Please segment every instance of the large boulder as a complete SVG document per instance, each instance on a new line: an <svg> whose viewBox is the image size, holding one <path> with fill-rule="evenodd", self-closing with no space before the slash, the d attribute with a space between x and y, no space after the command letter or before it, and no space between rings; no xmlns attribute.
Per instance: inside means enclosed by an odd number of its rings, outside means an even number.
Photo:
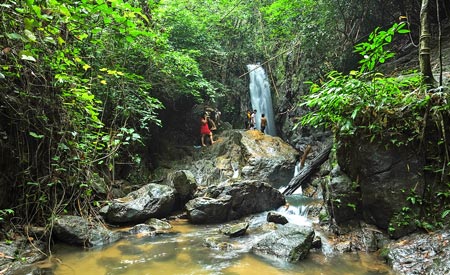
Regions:
<svg viewBox="0 0 450 275"><path fill-rule="evenodd" d="M389 141L370 142L363 138L355 138L340 141L337 151L337 159L342 171L350 177L355 187L351 192L358 190L360 197L361 208L355 210L360 212L366 221L386 230L389 228L394 238L398 238L415 230L415 226L412 221L402 220L401 209L408 209L407 215L412 217L418 214L419 208L418 204L409 203L416 198L422 198L424 190L425 182L423 175L425 159L418 146L413 144L400 146L389 145ZM356 201L354 205L360 203Z"/></svg>
<svg viewBox="0 0 450 275"><path fill-rule="evenodd" d="M221 184L217 186L212 186L208 188L206 196L193 199L186 204L187 211L189 220L193 223L203 224L208 223L218 223L238 219L247 215L274 209L285 204L285 198L278 190L263 182L247 180L230 184Z"/></svg>
<svg viewBox="0 0 450 275"><path fill-rule="evenodd" d="M178 154L176 159L172 159L155 171L156 177L164 177L167 175L179 170L188 170L192 172L199 187L203 187L212 185L228 180L255 179L266 182L277 188L287 184L293 176L296 162L298 158L298 151L278 137L263 134L259 131L255 130L244 131L235 129L222 132L219 136L214 136L217 141L214 145L205 147L186 149L183 154Z"/></svg>
<svg viewBox="0 0 450 275"><path fill-rule="evenodd" d="M281 138L263 134L259 131L255 130L250 130L242 133L241 142L246 162L242 169L242 174L244 178L248 178L259 179L269 183L277 188L284 186L289 183L294 174L295 166L298 156L298 152L293 147L282 140Z"/></svg>
<svg viewBox="0 0 450 275"><path fill-rule="evenodd" d="M54 237L62 242L83 247L92 247L101 246L112 243L120 239L121 235L117 232L113 232L104 227L102 224L86 220L84 217L67 215L59 217L55 220L53 231Z"/></svg>
<svg viewBox="0 0 450 275"><path fill-rule="evenodd" d="M315 235L313 228L306 226L301 226L287 223L286 225L280 226L274 231L268 234L259 241L252 247L252 251L256 254L264 256L271 256L292 262L297 262L305 258L311 249L313 240Z"/></svg>
<svg viewBox="0 0 450 275"><path fill-rule="evenodd" d="M139 189L130 193L126 196L122 198L114 200L110 205L103 207L100 211L101 214L108 223L116 224L137 223L145 222L147 220L151 218L161 218L165 217L171 213L175 204L175 189L165 185L151 183L151 184L146 185Z"/></svg>
<svg viewBox="0 0 450 275"><path fill-rule="evenodd" d="M231 196L224 196L219 198L199 197L189 201L186 205L187 212L189 221L192 223L197 224L217 223L224 222L229 220L229 213L231 206Z"/></svg>

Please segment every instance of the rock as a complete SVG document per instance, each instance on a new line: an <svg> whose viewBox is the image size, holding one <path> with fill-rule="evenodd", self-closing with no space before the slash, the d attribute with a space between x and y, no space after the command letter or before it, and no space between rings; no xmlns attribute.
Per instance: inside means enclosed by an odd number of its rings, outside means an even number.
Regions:
<svg viewBox="0 0 450 275"><path fill-rule="evenodd" d="M128 234L142 236L155 235L155 230L156 230L153 226L146 224L137 224L130 229L128 230Z"/></svg>
<svg viewBox="0 0 450 275"><path fill-rule="evenodd" d="M386 247L387 252L386 257L389 263L397 274L427 275L442 274L450 274L450 231L446 230L433 233L434 234L415 234L404 237Z"/></svg>
<svg viewBox="0 0 450 275"><path fill-rule="evenodd" d="M374 252L385 246L389 241L389 237L386 233L372 225L367 224L363 222L352 221L352 223L342 227L333 228L336 234L329 242L333 243L334 250L340 253L351 252L357 252L361 251L368 252Z"/></svg>
<svg viewBox="0 0 450 275"><path fill-rule="evenodd" d="M312 242L311 247L312 248L318 249L322 248L322 240L319 236L315 236Z"/></svg>
<svg viewBox="0 0 450 275"><path fill-rule="evenodd" d="M362 219L361 210L360 193L358 187L353 182L345 173L341 172L339 166L336 166L331 173L332 177L327 187L326 202L328 210L331 215L338 224L345 224L352 220L357 220Z"/></svg>
<svg viewBox="0 0 450 275"><path fill-rule="evenodd" d="M46 258L46 256L43 252L47 251L47 243L43 241L35 240L30 241L30 240L24 237L20 237L10 243L2 242L0 244L0 274L4 275L27 274L40 274L38 273L30 273L39 271L40 269L33 264L38 261L42 260Z"/></svg>
<svg viewBox="0 0 450 275"><path fill-rule="evenodd" d="M78 216L71 216L70 215L58 217L55 221L53 231L54 237L63 242L74 245L86 247L92 247L101 246L112 243L120 239L120 234L109 230L99 223L92 222Z"/></svg>
<svg viewBox="0 0 450 275"><path fill-rule="evenodd" d="M247 131L234 129L222 132L214 145L205 147L191 152L191 155L182 155L178 154L176 159L170 162L168 167L161 167L154 172L158 175L166 175L178 170L190 170L194 176L198 186L207 186L214 185L218 182L241 180L258 180L266 182L277 188L288 183L293 176L298 152L291 146L280 138L268 135L264 135L259 131Z"/></svg>
<svg viewBox="0 0 450 275"><path fill-rule="evenodd" d="M244 178L257 179L268 183L277 188L288 184L294 173L296 161L298 157L298 152L293 147L282 140L281 138L263 134L259 131L254 130L252 131L246 131L242 133L241 141L243 153L247 160L246 164L242 169L242 174Z"/></svg>
<svg viewBox="0 0 450 275"><path fill-rule="evenodd" d="M217 223L224 222L229 219L229 212L231 208L231 196L225 196L220 198L214 198L202 197L196 198L188 202L186 205L187 212L189 221L194 224Z"/></svg>
<svg viewBox="0 0 450 275"><path fill-rule="evenodd" d="M288 221L286 217L282 215L275 212L269 212L267 215L267 220L268 222L272 222L277 224L281 224L284 225L284 224L288 223Z"/></svg>
<svg viewBox="0 0 450 275"><path fill-rule="evenodd" d="M5 275L53 275L54 273L53 267L46 268L42 268L39 266L32 264L24 264L18 261L13 263L5 273L0 273L0 274Z"/></svg>
<svg viewBox="0 0 450 275"><path fill-rule="evenodd" d="M193 199L186 204L186 207L189 220L193 223L218 223L238 219L247 215L261 212L277 208L285 203L284 197L279 191L268 184L256 181L243 181L235 183L229 184L224 184L209 187L207 193L207 197L201 197Z"/></svg>
<svg viewBox="0 0 450 275"><path fill-rule="evenodd" d="M231 249L232 249L233 245L225 241L220 237L209 237L205 239L204 246L217 250L227 251Z"/></svg>
<svg viewBox="0 0 450 275"><path fill-rule="evenodd" d="M231 225L226 225L221 228L220 232L221 232L226 235L232 237L237 237L245 235L246 232L249 226L249 223L247 222L242 222L244 223L240 223Z"/></svg>
<svg viewBox="0 0 450 275"><path fill-rule="evenodd" d="M355 191L360 193L361 208L355 210L360 212L366 222L373 224L385 230L389 228L393 238L397 238L414 231L416 227L412 220L408 221L401 217L401 212L404 207L408 207L408 216L412 217L419 214L419 203L415 204L409 203L408 199L422 198L424 190L424 179L423 172L426 159L415 144L399 146L390 145L390 140L381 140L372 143L363 138L355 137L340 141L337 151L337 158L342 171L350 177L357 187Z"/></svg>
<svg viewBox="0 0 450 275"><path fill-rule="evenodd" d="M168 175L167 185L174 188L179 201L184 205L187 201L191 199L197 188L197 184L193 173L187 170L180 170L175 172Z"/></svg>
<svg viewBox="0 0 450 275"><path fill-rule="evenodd" d="M264 256L273 256L292 262L297 262L306 257L312 245L312 242L315 234L311 227L301 226L290 224L288 224L278 227L276 231L270 233L264 237L252 247L252 251L256 254Z"/></svg>
<svg viewBox="0 0 450 275"><path fill-rule="evenodd" d="M146 222L146 224L152 226L157 231L163 231L170 230L172 227L172 225L168 222L154 218L152 218Z"/></svg>
<svg viewBox="0 0 450 275"><path fill-rule="evenodd" d="M101 214L108 223L116 224L133 223L139 223L144 222L150 218L159 218L164 217L170 214L174 207L175 201L175 190L171 187L163 185L151 183L151 184L146 185L139 189L130 193L125 197L113 201L110 205L106 206L100 210Z"/></svg>

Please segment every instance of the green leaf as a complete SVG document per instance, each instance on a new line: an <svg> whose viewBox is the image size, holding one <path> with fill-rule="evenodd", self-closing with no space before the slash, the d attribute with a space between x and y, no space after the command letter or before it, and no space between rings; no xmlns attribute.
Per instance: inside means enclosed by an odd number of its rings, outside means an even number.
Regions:
<svg viewBox="0 0 450 275"><path fill-rule="evenodd" d="M34 186L39 186L39 183L37 182L28 182L25 184L29 185Z"/></svg>
<svg viewBox="0 0 450 275"><path fill-rule="evenodd" d="M449 213L450 215L450 209L445 210L442 214L441 217L443 220Z"/></svg>
<svg viewBox="0 0 450 275"><path fill-rule="evenodd" d="M34 132L29 132L29 135L35 138L40 139L44 138L44 135L40 135Z"/></svg>
<svg viewBox="0 0 450 275"><path fill-rule="evenodd" d="M16 40L20 40L25 41L25 39L22 35L15 33L6 33L6 36L10 39Z"/></svg>

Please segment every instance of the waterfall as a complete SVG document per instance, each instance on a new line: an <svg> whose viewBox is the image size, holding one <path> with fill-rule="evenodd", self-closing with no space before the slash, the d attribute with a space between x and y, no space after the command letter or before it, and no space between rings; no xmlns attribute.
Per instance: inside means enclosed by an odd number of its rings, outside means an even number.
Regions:
<svg viewBox="0 0 450 275"><path fill-rule="evenodd" d="M250 64L246 66L249 71L250 79L250 83L249 87L251 100L252 110L257 110L256 117L256 128L260 130L260 118L263 113L267 119L267 126L265 132L270 135L275 136L276 132L271 96L269 83L267 77L263 68L259 65Z"/></svg>

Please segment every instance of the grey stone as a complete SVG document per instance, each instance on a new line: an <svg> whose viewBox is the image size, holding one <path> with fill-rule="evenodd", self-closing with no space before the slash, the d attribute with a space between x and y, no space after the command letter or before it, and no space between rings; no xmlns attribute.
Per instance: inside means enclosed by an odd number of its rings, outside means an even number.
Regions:
<svg viewBox="0 0 450 275"><path fill-rule="evenodd" d="M258 255L267 256L271 256L291 262L297 262L306 257L312 245L313 239L315 235L313 229L309 227L290 224L289 223L279 227L274 231L268 234L252 247L252 251Z"/></svg>
<svg viewBox="0 0 450 275"><path fill-rule="evenodd" d="M139 189L130 193L125 197L113 201L110 205L103 208L99 211L108 223L118 224L129 223L137 223L144 222L150 218L159 218L164 217L170 214L174 207L175 201L175 190L171 187L163 185L150 183L152 184L146 185Z"/></svg>
<svg viewBox="0 0 450 275"><path fill-rule="evenodd" d="M81 217L68 215L59 217L55 220L53 231L54 237L63 242L74 245L86 247L90 247L101 246L112 243L120 239L121 235L119 233L110 231L103 225L99 223L89 221Z"/></svg>

